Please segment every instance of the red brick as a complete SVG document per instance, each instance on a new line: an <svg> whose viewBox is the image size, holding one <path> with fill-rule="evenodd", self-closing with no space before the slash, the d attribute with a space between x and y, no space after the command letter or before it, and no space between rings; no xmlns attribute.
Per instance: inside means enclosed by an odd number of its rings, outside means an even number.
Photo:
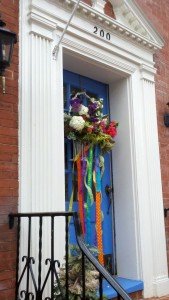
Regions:
<svg viewBox="0 0 169 300"><path fill-rule="evenodd" d="M4 93L3 98L5 103L9 103L7 102L12 103L16 103L14 104L18 103L18 97L13 95L5 94Z"/></svg>
<svg viewBox="0 0 169 300"><path fill-rule="evenodd" d="M2 232L1 230L0 233L0 237L1 241L6 242L16 241L16 234L14 230L7 229L7 230ZM0 263L4 264L3 263L4 260L0 260ZM11 258L12 260L12 257Z"/></svg>
<svg viewBox="0 0 169 300"><path fill-rule="evenodd" d="M13 240L12 242L0 242L0 251L16 251L16 244ZM2 276L3 276L3 272L0 272L0 281Z"/></svg>
<svg viewBox="0 0 169 300"><path fill-rule="evenodd" d="M6 136L2 135L4 136L0 135L0 144L8 145L6 144L13 145L17 145L18 143L18 139L14 137Z"/></svg>
<svg viewBox="0 0 169 300"><path fill-rule="evenodd" d="M14 188L18 187L18 182L14 179L1 179L0 182L0 188L6 188L6 187L10 188Z"/></svg>
<svg viewBox="0 0 169 300"><path fill-rule="evenodd" d="M2 94L1 82L0 85L0 196L0 225L1 229L0 234L0 300L13 300L15 297L15 277L16 255L16 229L9 230L8 223L8 214L11 212L17 212L18 202L18 129L18 109L17 111L18 102L18 43L14 47L12 61L10 67L5 71L6 81L6 94ZM6 22L7 28L18 33L19 20L18 16L19 6L19 0L0 0L0 8L2 19Z"/></svg>
<svg viewBox="0 0 169 300"><path fill-rule="evenodd" d="M16 259L15 257L11 257L13 258L6 260L8 261L1 260L0 263L0 271L4 270L2 269L7 270L14 270L16 266Z"/></svg>
<svg viewBox="0 0 169 300"><path fill-rule="evenodd" d="M0 4L3 6L1 7L2 17L3 17L4 8L7 7L14 9L16 11L18 11L18 5L17 4L18 0L1 0Z"/></svg>
<svg viewBox="0 0 169 300"><path fill-rule="evenodd" d="M16 137L18 136L18 130L14 128L12 128L4 127L0 126L0 135L2 135Z"/></svg>
<svg viewBox="0 0 169 300"><path fill-rule="evenodd" d="M17 128L18 126L18 124L16 120L10 120L6 119L2 118L4 119L0 119L0 126L2 126L10 128Z"/></svg>
<svg viewBox="0 0 169 300"><path fill-rule="evenodd" d="M18 153L18 147L14 145L6 145L0 144L0 153L12 153L13 154L14 153Z"/></svg>
<svg viewBox="0 0 169 300"><path fill-rule="evenodd" d="M10 170L8 165L8 168L6 165L6 171L1 171L0 169L0 179L6 179L13 178L18 179L17 165L15 164L13 164L15 165L10 165ZM11 166L14 168L11 171ZM13 171L15 169L16 171L17 172Z"/></svg>
<svg viewBox="0 0 169 300"><path fill-rule="evenodd" d="M12 162L10 161L12 161L12 155L8 154L0 153L0 161Z"/></svg>
<svg viewBox="0 0 169 300"><path fill-rule="evenodd" d="M0 283L0 291L3 290L12 289L10 288L15 288L15 280L13 279L9 279L5 280L1 280Z"/></svg>
<svg viewBox="0 0 169 300"><path fill-rule="evenodd" d="M4 108L4 105L1 111L0 109L0 119L15 120L17 119L17 114L13 112L7 111L8 110L9 110L9 106L8 104L8 109Z"/></svg>
<svg viewBox="0 0 169 300"><path fill-rule="evenodd" d="M0 300L14 300L15 298L15 290L13 289L7 289L9 290L0 291Z"/></svg>
<svg viewBox="0 0 169 300"><path fill-rule="evenodd" d="M104 8L104 13L110 17L114 19L116 19L113 8L112 4L107 0Z"/></svg>
<svg viewBox="0 0 169 300"><path fill-rule="evenodd" d="M15 274L15 271L11 270L10 271L6 270L8 271L0 272L0 282L1 280L5 280L9 279L14 278Z"/></svg>
<svg viewBox="0 0 169 300"><path fill-rule="evenodd" d="M18 198L16 197L0 197L0 206L3 206L1 205L6 206L7 205L12 206L17 205Z"/></svg>

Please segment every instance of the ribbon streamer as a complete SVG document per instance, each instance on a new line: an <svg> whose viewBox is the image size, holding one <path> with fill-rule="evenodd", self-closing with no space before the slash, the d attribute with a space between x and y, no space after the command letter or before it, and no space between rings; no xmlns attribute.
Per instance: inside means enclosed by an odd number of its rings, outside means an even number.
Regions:
<svg viewBox="0 0 169 300"><path fill-rule="evenodd" d="M99 261L103 266L104 264L103 246L102 235L102 215L101 204L102 200L101 189L101 173L99 161L99 153L100 151L98 147L96 145L95 152L95 163L96 181L96 226L97 244L99 253L98 256Z"/></svg>
<svg viewBox="0 0 169 300"><path fill-rule="evenodd" d="M75 191L74 179L72 178L73 183L72 186L72 191L69 202L69 206L68 211L71 212L73 208L74 193ZM72 176L74 177L75 164L78 159L80 155L80 151L78 154L76 154L73 160L73 164L72 173L73 175ZM71 217L69 217L69 224L71 220Z"/></svg>
<svg viewBox="0 0 169 300"><path fill-rule="evenodd" d="M91 207L93 203L94 200L92 190L92 178L93 160L93 147L92 145L89 149L87 167L87 184L85 185L87 189L87 193L86 208L86 241L90 246L91 242Z"/></svg>
<svg viewBox="0 0 169 300"><path fill-rule="evenodd" d="M81 157L80 154L76 162L77 167L77 171L78 187L78 201L79 209L79 213L82 229L83 235L85 231L84 218L84 203L83 186L83 175L82 171L83 172L81 164Z"/></svg>

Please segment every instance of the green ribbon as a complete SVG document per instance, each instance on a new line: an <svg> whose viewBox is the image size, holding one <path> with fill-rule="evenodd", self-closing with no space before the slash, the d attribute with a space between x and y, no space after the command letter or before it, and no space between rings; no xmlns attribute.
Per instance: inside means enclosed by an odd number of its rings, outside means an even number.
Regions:
<svg viewBox="0 0 169 300"><path fill-rule="evenodd" d="M89 149L89 151L87 163L87 184L85 184L87 191L86 209L86 241L90 246L91 242L91 207L94 201L94 199L92 191L92 183L93 165L93 147L92 145Z"/></svg>

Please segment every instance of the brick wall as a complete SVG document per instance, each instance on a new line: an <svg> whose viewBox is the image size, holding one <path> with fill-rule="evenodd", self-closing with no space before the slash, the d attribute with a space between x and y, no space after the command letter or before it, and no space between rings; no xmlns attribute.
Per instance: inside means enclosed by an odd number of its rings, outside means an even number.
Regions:
<svg viewBox="0 0 169 300"><path fill-rule="evenodd" d="M169 0L137 0L137 2L140 6L150 21L163 38L165 44L162 50L156 52L154 56L155 66L157 68L156 83L156 99L157 111L158 125L159 141L160 153L161 165L162 183L163 191L164 207L169 208L169 129L164 126L163 120L163 116L165 112L169 112L169 108L167 108L166 103L169 102L169 16ZM169 217L165 219L167 247L168 261L169 266Z"/></svg>
<svg viewBox="0 0 169 300"><path fill-rule="evenodd" d="M2 95L2 89L0 83L0 300L13 300L14 296L15 260L15 249L14 242L16 237L15 232L8 229L8 213L17 211L18 199L18 43L14 45L14 49L11 66L6 72L6 94ZM0 0L0 9L1 17L9 29L17 33L18 33L18 12L19 0Z"/></svg>

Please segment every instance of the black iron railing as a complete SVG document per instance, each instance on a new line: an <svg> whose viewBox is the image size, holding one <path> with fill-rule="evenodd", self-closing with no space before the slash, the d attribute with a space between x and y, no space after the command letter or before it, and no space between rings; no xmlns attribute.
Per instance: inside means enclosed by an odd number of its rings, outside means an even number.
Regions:
<svg viewBox="0 0 169 300"><path fill-rule="evenodd" d="M77 213L71 212L59 212L57 213L29 213L9 214L9 225L10 229L17 227L17 255L16 262L17 266L16 275L16 285L15 300L25 299L26 300L55 300L55 292L54 287L56 283L60 290L60 299L66 300L70 300L69 289L69 221L70 217L73 217L77 242L82 254L82 292L81 299L86 300L85 271L85 260L88 259L93 265L99 273L99 283L98 300L103 300L103 279L106 279L110 286L114 288L118 295L118 299L131 300L129 296L108 271L100 264L96 258L90 251L85 244L82 233ZM56 228L56 217L64 218L65 226L65 252L63 256L65 255L65 292L63 292L61 287L58 273L58 269L60 266L60 262L55 259L55 252L59 246L55 238L56 231L59 232L60 228ZM43 240L43 233L45 226L45 219L48 219L48 240ZM45 245L49 246L48 257L45 260L43 250ZM43 261L45 261L46 269L45 269ZM63 231L59 233L63 236ZM35 233L36 230L37 236Z"/></svg>

